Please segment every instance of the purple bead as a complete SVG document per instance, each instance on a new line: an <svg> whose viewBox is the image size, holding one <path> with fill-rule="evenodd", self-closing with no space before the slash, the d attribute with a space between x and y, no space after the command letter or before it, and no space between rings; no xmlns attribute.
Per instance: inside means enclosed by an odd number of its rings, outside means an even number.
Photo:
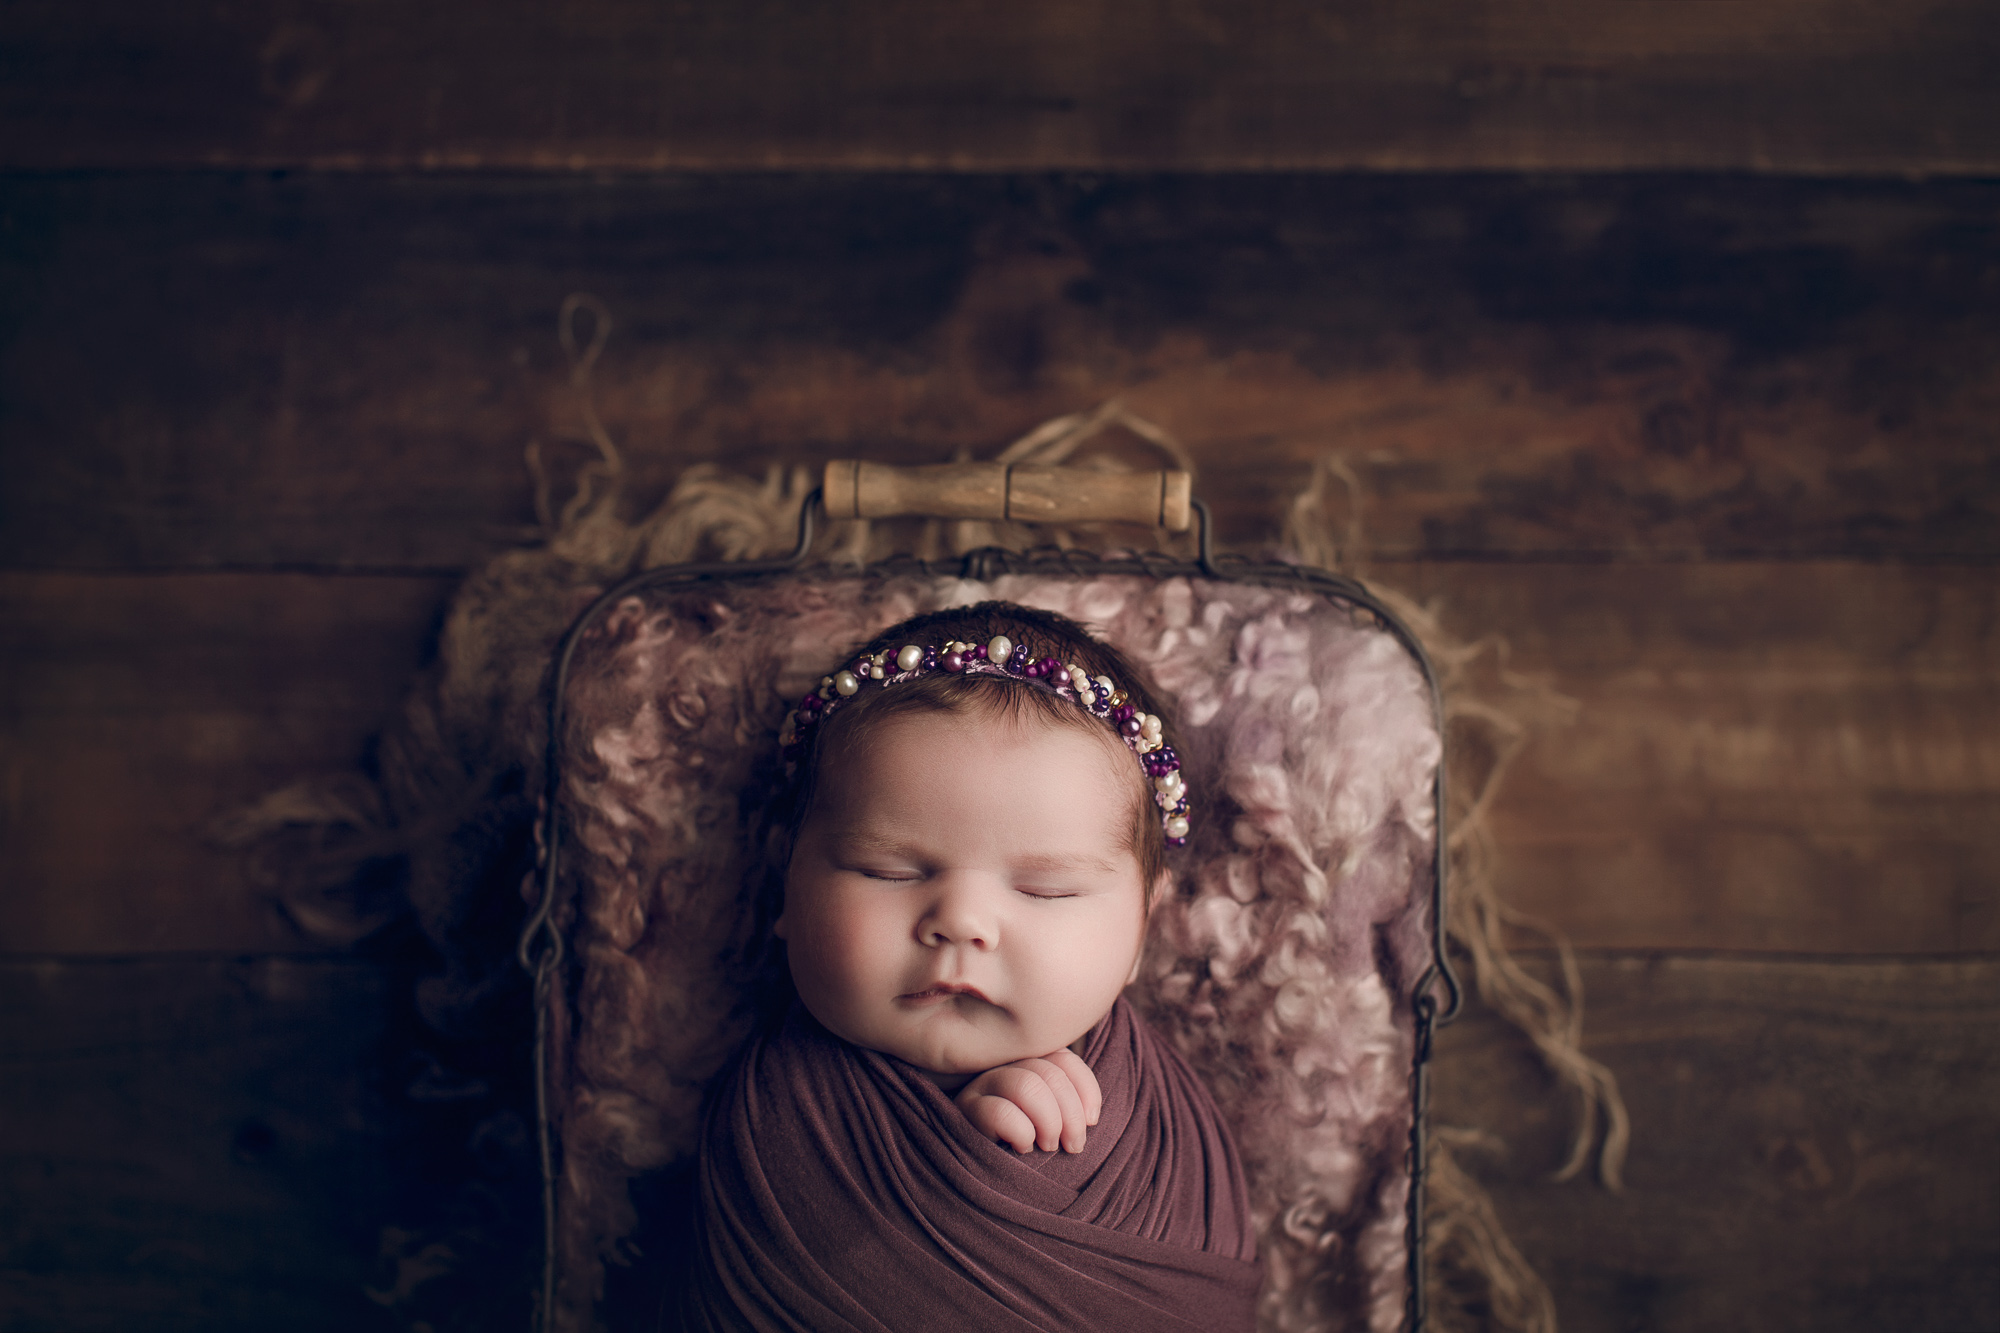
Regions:
<svg viewBox="0 0 2000 1333"><path fill-rule="evenodd" d="M1129 710L1119 710L1126 712L1127 716L1119 721L1119 731L1128 738L1136 738L1142 730L1142 725L1136 717L1130 715Z"/></svg>
<svg viewBox="0 0 2000 1333"><path fill-rule="evenodd" d="M941 659L944 670L950 673L961 673L966 667L966 656L957 652L949 652Z"/></svg>
<svg viewBox="0 0 2000 1333"><path fill-rule="evenodd" d="M976 644L969 649L968 656L976 660L985 660L988 656L988 651L984 645Z"/></svg>
<svg viewBox="0 0 2000 1333"><path fill-rule="evenodd" d="M1071 683L1070 674L1065 666L1057 665L1049 674L1050 683L1058 688L1068 687Z"/></svg>
<svg viewBox="0 0 2000 1333"><path fill-rule="evenodd" d="M1024 644L1017 643L1010 658L1010 665L1018 671L1028 663L1031 655Z"/></svg>
<svg viewBox="0 0 2000 1333"><path fill-rule="evenodd" d="M799 708L802 714L808 714L815 713L823 707L825 702L815 692L802 698Z"/></svg>
<svg viewBox="0 0 2000 1333"><path fill-rule="evenodd" d="M1121 724L1136 717L1136 710L1130 703L1121 705L1113 711L1112 716ZM1126 731L1127 735L1137 735L1137 730Z"/></svg>

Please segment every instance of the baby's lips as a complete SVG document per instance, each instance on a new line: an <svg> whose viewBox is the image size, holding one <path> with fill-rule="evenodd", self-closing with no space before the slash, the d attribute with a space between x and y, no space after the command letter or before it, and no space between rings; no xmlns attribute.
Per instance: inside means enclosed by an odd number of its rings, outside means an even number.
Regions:
<svg viewBox="0 0 2000 1333"><path fill-rule="evenodd" d="M938 982L917 990L899 995L897 1000L919 1002L961 995L969 996L990 1005L994 1002L978 988L958 983Z"/></svg>

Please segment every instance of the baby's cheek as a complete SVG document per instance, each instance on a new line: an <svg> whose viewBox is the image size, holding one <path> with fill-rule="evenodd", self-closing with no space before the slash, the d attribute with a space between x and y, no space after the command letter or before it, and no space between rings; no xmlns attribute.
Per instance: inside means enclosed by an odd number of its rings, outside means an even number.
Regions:
<svg viewBox="0 0 2000 1333"><path fill-rule="evenodd" d="M824 911L815 914L807 932L810 937L805 943L814 969L826 984L844 991L869 989L880 979L876 974L883 970L888 943L884 935L893 927L881 918L881 913L868 911L868 904L832 903Z"/></svg>

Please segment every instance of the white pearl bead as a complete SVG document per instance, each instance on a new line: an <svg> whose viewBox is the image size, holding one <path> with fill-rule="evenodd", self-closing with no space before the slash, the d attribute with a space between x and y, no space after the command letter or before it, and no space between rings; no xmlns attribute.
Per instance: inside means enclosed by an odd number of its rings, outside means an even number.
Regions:
<svg viewBox="0 0 2000 1333"><path fill-rule="evenodd" d="M1156 779L1154 785L1159 792L1170 795L1176 794L1184 788L1184 783L1179 771L1172 771Z"/></svg>
<svg viewBox="0 0 2000 1333"><path fill-rule="evenodd" d="M1142 717L1141 734L1148 739L1157 739L1163 734L1163 721L1156 715L1147 714Z"/></svg>
<svg viewBox="0 0 2000 1333"><path fill-rule="evenodd" d="M878 681L884 680L887 677L884 669L880 664L872 667L869 674L872 679Z"/></svg>
<svg viewBox="0 0 2000 1333"><path fill-rule="evenodd" d="M898 668L905 672L915 670L923 661L923 650L915 645L906 645L897 653L896 660Z"/></svg>
<svg viewBox="0 0 2000 1333"><path fill-rule="evenodd" d="M1179 816L1172 816L1164 821L1164 830L1167 836L1173 838L1182 838L1188 835L1190 825L1186 818Z"/></svg>
<svg viewBox="0 0 2000 1333"><path fill-rule="evenodd" d="M838 693L844 696L852 696L858 691L859 681L851 671L843 670L834 677L834 686Z"/></svg>
<svg viewBox="0 0 2000 1333"><path fill-rule="evenodd" d="M1094 707L1095 701L1095 694L1090 688L1084 687L1077 690L1078 703L1087 708Z"/></svg>
<svg viewBox="0 0 2000 1333"><path fill-rule="evenodd" d="M987 646L988 660L996 665L1005 665L1014 650L1014 643L1006 635L999 635L992 638Z"/></svg>

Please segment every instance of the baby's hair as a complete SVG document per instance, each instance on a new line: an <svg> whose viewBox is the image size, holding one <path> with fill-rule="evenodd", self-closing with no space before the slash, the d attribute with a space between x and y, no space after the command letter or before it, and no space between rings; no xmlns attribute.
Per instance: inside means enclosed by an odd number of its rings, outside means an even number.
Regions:
<svg viewBox="0 0 2000 1333"><path fill-rule="evenodd" d="M893 717L921 712L954 713L976 712L1014 719L1025 718L1095 734L1125 749L1106 722L1069 700L1021 680L1002 675L934 671L886 689L869 688L855 695L802 737L781 818L792 842L813 808L823 756L851 740L857 732ZM920 615L886 630L842 660L852 660L908 644L941 645L950 640L984 644L999 635L1025 646L1034 658L1053 658L1082 668L1088 677L1107 676L1119 683L1135 709L1161 718L1165 744L1173 746L1173 726L1144 675L1114 647L1093 637L1083 626L1057 613L994 601ZM1151 889L1166 869L1166 841L1150 785L1136 757L1127 756L1132 775L1130 845L1139 865L1150 908Z"/></svg>

